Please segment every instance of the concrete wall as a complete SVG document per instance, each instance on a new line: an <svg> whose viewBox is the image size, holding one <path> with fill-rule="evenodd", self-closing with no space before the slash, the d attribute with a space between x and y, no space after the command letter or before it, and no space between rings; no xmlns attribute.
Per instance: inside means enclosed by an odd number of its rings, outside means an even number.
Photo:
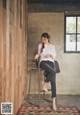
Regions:
<svg viewBox="0 0 80 115"><path fill-rule="evenodd" d="M57 55L56 59L59 61L61 72L60 74L57 74L57 80L56 78L57 86L57 94L80 94L80 54L76 53L77 54L73 53L72 54L68 53L64 53L64 13L62 12L59 13L49 12L44 13L46 12L40 13L42 12L38 12L34 13L29 13L28 16L28 71L31 67L31 60L33 59L35 50L37 49L38 44L40 41L41 34L44 32L48 32L51 36L51 43L55 45L56 49ZM37 79L35 83L35 79L36 74L34 75L33 73L33 85L37 86Z"/></svg>

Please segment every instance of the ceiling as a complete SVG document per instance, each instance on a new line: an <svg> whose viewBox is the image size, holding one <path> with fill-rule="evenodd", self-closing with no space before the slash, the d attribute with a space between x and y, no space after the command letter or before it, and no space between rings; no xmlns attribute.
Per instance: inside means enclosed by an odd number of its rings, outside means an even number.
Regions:
<svg viewBox="0 0 80 115"><path fill-rule="evenodd" d="M77 3L77 5L80 4L80 0L27 0L29 4L30 3L41 3L45 4L43 3L47 4L51 4L52 6L52 4L55 5L59 5L72 4L76 5Z"/></svg>
<svg viewBox="0 0 80 115"><path fill-rule="evenodd" d="M80 0L27 0L28 4L28 11L31 12L62 12L65 11L63 12L68 11L80 11Z"/></svg>

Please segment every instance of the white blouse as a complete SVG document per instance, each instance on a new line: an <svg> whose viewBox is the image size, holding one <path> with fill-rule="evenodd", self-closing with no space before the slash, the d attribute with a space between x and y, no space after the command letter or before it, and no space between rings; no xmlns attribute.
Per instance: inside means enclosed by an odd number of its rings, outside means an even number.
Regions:
<svg viewBox="0 0 80 115"><path fill-rule="evenodd" d="M38 47L38 53L40 56L40 61L44 60L45 61L50 61L54 62L54 60L56 56L55 46L52 44L50 44L44 45L43 51L41 53L42 44L39 44ZM44 57L48 54L52 56L53 57L47 57L49 58Z"/></svg>

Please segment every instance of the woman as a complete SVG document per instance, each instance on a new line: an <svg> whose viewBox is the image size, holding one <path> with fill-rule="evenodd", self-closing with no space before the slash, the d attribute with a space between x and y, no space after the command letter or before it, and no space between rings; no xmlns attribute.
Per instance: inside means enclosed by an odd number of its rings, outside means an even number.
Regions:
<svg viewBox="0 0 80 115"><path fill-rule="evenodd" d="M56 110L57 110L56 103L56 73L54 69L54 60L56 56L55 46L51 44L50 43L50 37L48 33L43 33L41 36L42 44L39 44L38 49L38 54L36 54L35 59L36 59L40 58L40 62L39 65L40 63L40 68L45 71L45 78L46 78L43 84L43 90L47 91L47 83L50 82L51 83L52 95L52 101L53 109Z"/></svg>

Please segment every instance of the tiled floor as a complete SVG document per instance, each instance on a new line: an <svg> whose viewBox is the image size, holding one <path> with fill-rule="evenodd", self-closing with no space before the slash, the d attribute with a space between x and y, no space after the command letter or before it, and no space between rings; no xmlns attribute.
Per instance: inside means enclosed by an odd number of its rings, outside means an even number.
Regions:
<svg viewBox="0 0 80 115"><path fill-rule="evenodd" d="M66 106L75 106L79 108L80 110L80 96L75 95L77 96L69 95L65 96L61 95L62 96L58 96L57 101L58 106L59 105Z"/></svg>
<svg viewBox="0 0 80 115"><path fill-rule="evenodd" d="M80 110L80 95L59 95L57 96L57 104L59 106L60 105L60 106L76 106ZM35 95L35 96L33 96L33 97L31 96L32 97L32 100L29 101L26 96L25 100L24 100L23 105L28 105L29 104L28 101L32 103L34 103L39 105L43 105L46 106L46 105L52 105L52 102L51 99L49 95L47 95L45 96L45 99L47 99L48 101L46 101L41 98L41 100L39 101L38 100L36 102L37 96ZM34 99L33 98L34 98ZM34 99L35 99L35 100Z"/></svg>

